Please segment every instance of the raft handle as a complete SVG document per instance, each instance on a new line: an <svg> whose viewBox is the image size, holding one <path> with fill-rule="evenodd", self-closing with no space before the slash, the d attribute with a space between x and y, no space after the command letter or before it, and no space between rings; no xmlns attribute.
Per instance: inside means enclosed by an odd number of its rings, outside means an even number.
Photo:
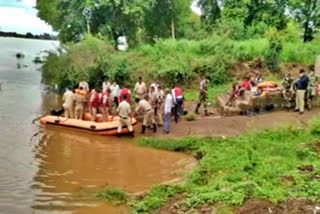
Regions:
<svg viewBox="0 0 320 214"><path fill-rule="evenodd" d="M96 126L95 125L91 125L90 128L91 129L96 129Z"/></svg>

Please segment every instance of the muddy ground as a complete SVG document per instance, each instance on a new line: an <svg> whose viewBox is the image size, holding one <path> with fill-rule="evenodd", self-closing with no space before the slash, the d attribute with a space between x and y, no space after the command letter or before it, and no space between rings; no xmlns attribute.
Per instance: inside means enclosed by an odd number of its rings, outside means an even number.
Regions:
<svg viewBox="0 0 320 214"><path fill-rule="evenodd" d="M171 122L171 131L168 135L163 133L163 127L159 128L157 133L155 135L150 131L146 132L148 136L154 136L166 138L192 136L202 137L213 136L235 136L247 133L251 131L268 128L293 124L303 127L307 126L309 121L315 117L320 116L320 108L314 109L310 111L307 111L302 115L292 111L281 111L267 112L253 116L240 116L224 117L219 115L213 107L209 110L214 113L206 118L202 111L195 121L187 121L183 119L178 123ZM188 103L188 111L192 113L195 105ZM141 131L138 128L137 132Z"/></svg>

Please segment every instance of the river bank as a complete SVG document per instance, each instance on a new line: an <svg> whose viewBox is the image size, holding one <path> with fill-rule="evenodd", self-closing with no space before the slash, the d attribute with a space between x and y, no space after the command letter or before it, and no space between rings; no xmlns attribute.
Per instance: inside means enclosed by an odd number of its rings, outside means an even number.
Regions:
<svg viewBox="0 0 320 214"><path fill-rule="evenodd" d="M290 213L300 214L313 213L320 204L319 192L320 184L319 180L320 170L319 157L320 153L319 136L319 119L311 119L319 115L319 109L307 113L302 117L294 113L280 112L249 118L245 126L243 121L248 117L236 118L202 119L197 122L184 122L190 123L190 127L200 130L199 126L208 131L197 136L209 136L205 138L196 138L192 137L182 138L180 136L194 136L196 133L186 134L186 131L177 138L148 138L140 141L140 145L172 151L182 151L193 154L200 162L199 166L190 173L186 182L181 185L156 187L148 193L130 203L133 213L167 213L171 214L184 213L219 213L230 214L234 213L261 214L273 212L281 214ZM217 132L203 127L221 127ZM222 131L233 128L233 132ZM225 137L219 134L225 132ZM205 120L206 124L200 125ZM227 126L222 121L227 121ZM238 125L237 120L242 122ZM257 130L252 133L252 129ZM218 137L213 137L218 133Z"/></svg>

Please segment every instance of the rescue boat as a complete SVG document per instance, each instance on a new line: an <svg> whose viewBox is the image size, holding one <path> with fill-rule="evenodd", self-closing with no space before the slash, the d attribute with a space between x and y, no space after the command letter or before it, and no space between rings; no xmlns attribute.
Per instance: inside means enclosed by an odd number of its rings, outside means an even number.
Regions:
<svg viewBox="0 0 320 214"><path fill-rule="evenodd" d="M50 115L43 117L40 119L40 123L44 126L57 126L64 127L72 129L83 132L88 133L105 136L112 136L117 135L117 131L119 123L119 117L114 117L114 118L111 122L111 116L109 116L109 118L108 122L102 122L102 115L98 114L97 117L96 121L90 121L90 113L86 113L84 116L84 120L81 120L66 118L62 116L56 116ZM134 129L137 124L137 120L133 117L131 123ZM121 133L125 134L129 132L127 128L128 127L123 127Z"/></svg>

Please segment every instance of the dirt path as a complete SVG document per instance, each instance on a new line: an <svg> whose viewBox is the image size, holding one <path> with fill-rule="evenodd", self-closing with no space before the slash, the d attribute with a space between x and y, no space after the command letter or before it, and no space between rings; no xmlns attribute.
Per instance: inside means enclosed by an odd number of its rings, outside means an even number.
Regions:
<svg viewBox="0 0 320 214"><path fill-rule="evenodd" d="M154 135L149 132L148 136L167 137L173 137L196 136L200 137L207 136L234 136L245 133L249 132L249 131L262 129L275 127L288 124L294 124L302 126L306 126L311 119L315 117L320 116L320 109L315 109L311 111L307 111L302 116L295 112L281 111L270 112L250 117L246 116L238 116L228 117L214 116L204 117L200 116L197 120L190 122L183 120L176 124L172 121L171 133L167 135L163 133L162 128Z"/></svg>

